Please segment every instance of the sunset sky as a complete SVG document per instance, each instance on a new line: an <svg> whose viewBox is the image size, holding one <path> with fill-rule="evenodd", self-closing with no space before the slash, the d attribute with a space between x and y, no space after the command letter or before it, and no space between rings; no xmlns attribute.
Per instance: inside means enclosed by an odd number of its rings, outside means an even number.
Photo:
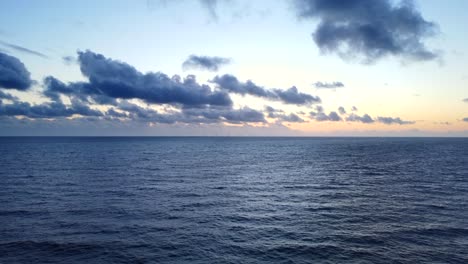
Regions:
<svg viewBox="0 0 468 264"><path fill-rule="evenodd" d="M130 135L299 136L468 136L468 0L430 0L408 1L374 0L285 0L279 1L249 0L44 1L2 0L0 7L0 135Z"/></svg>

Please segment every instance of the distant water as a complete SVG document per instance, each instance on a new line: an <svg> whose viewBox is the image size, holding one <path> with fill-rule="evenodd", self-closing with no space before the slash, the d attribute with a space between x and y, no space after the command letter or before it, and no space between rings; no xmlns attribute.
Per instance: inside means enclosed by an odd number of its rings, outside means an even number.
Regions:
<svg viewBox="0 0 468 264"><path fill-rule="evenodd" d="M468 263L468 139L404 138L0 138L0 263L394 263Z"/></svg>

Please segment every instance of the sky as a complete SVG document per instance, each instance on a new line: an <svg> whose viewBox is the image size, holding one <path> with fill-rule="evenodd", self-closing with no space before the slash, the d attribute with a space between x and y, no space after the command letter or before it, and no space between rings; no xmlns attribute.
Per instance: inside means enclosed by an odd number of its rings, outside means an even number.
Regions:
<svg viewBox="0 0 468 264"><path fill-rule="evenodd" d="M0 135L65 136L376 136L468 136L468 33L467 0L422 0L416 1L370 0L284 0L278 1L256 0L155 0L49 1L2 0L0 6Z"/></svg>

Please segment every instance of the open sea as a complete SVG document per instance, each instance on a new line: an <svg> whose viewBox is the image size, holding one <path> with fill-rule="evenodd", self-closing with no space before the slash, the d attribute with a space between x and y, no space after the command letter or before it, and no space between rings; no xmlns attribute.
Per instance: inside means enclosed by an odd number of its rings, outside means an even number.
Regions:
<svg viewBox="0 0 468 264"><path fill-rule="evenodd" d="M0 263L324 263L468 263L468 138L273 138L169 137L0 137Z"/></svg>

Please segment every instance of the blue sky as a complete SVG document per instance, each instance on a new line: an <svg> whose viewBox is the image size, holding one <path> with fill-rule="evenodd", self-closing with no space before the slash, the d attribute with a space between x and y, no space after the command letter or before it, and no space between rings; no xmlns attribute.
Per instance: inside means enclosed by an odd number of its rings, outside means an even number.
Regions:
<svg viewBox="0 0 468 264"><path fill-rule="evenodd" d="M31 85L25 90L8 87L0 88L1 92L16 96L16 100L2 99L0 110L2 121L0 134L61 135L308 135L405 135L468 136L468 102L463 100L468 97L467 29L468 19L465 15L468 3L462 0L440 1L433 0L417 1L407 7L411 12L407 18L424 20L415 26L396 15L401 1L353 0L355 10L374 10L377 16L357 17L344 0L328 1L337 4L332 11L319 0L251 1L233 0L204 1L186 0L172 1L151 0L141 1L2 1L0 21L0 53L18 59L30 73ZM198 86L207 85L214 97L218 92L227 95L232 103L221 108L204 101L197 105L198 112L190 110L182 99L164 100L144 97L161 87L153 83L125 86L127 97L117 92L117 88L99 86L106 82L115 81L111 70L126 64L147 79L154 76L144 74L161 72L168 76L179 75L182 80L188 75L195 75ZM111 105L84 99L75 93L60 94L60 106L43 92L50 88L43 80L49 75L65 84L80 82L87 83L96 91L117 100ZM367 25L372 29L379 28L393 38L372 50L372 44L360 45L376 35L353 35L353 25ZM219 66L218 71L207 70L202 67L181 67L191 54L205 59L224 58L230 62ZM320 102L310 100L303 103L287 101L284 92L294 86L297 96L320 98ZM233 76L238 82L238 86L213 82L215 76ZM38 106L49 110L58 106L68 114L37 114ZM346 33L336 30L317 39L319 29L344 26ZM79 104L103 114L89 116L75 109ZM261 96L248 90L248 80L269 94ZM327 84L342 83L342 88L316 88L318 82ZM103 60L92 59L90 54L103 55ZM372 122L361 122L366 114L372 118ZM27 103L29 108L18 110L20 103ZM123 116L107 114L111 108ZM174 87L191 88L175 82ZM379 15L388 17L387 21L380 21ZM349 44L361 46L345 50ZM167 87L158 92L174 92ZM118 81L126 82L124 72ZM108 67L104 76L100 67ZM183 96L199 96L191 92ZM85 74L83 64L87 71L99 71ZM308 7L316 8L307 14ZM330 48L338 42L339 48ZM434 34L426 34L429 28Z"/></svg>

